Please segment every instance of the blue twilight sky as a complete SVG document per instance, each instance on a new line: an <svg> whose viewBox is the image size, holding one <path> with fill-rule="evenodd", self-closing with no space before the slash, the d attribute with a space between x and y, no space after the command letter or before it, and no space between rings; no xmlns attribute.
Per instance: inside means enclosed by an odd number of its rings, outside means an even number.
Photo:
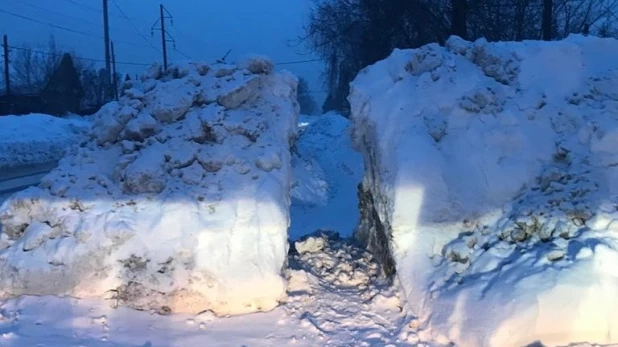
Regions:
<svg viewBox="0 0 618 347"><path fill-rule="evenodd" d="M124 62L145 64L161 60L161 37L157 31L151 37L151 28L159 15L159 3L163 4L173 16L173 24L166 22L170 33L175 40L178 52L168 43L169 60L185 59L181 52L193 59L211 61L221 57L231 48L228 60L233 61L247 54L255 53L266 55L277 62L284 62L315 59L305 46L297 44L297 38L303 33L302 28L311 5L311 0L109 0L110 35L115 44L117 68L120 72L138 73L145 67L137 65L123 64ZM44 47L52 33L59 47L73 51L80 56L92 59L104 59L102 19L102 0L0 0L0 34L8 34L10 45L20 47ZM323 90L320 80L322 62L313 62L280 66L308 79L313 91ZM315 93L316 99L324 99L323 93Z"/></svg>

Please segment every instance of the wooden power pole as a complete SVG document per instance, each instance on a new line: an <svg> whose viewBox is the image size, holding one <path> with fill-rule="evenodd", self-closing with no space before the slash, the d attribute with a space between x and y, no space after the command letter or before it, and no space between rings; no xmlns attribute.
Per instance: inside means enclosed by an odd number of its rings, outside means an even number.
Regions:
<svg viewBox="0 0 618 347"><path fill-rule="evenodd" d="M6 95L7 95L11 94L10 85L9 63L9 55L8 36L5 34L3 37L3 41L4 61L4 71L5 87L5 91Z"/></svg>
<svg viewBox="0 0 618 347"><path fill-rule="evenodd" d="M542 31L542 39L546 41L551 41L552 37L552 31L553 9L553 0L543 0Z"/></svg>
<svg viewBox="0 0 618 347"><path fill-rule="evenodd" d="M167 50L166 41L165 20L165 16L164 9L165 11L163 4L160 4L160 24L161 28L162 46L164 69L167 70Z"/></svg>
<svg viewBox="0 0 618 347"><path fill-rule="evenodd" d="M112 78L113 96L115 100L118 100L118 86L116 68L116 57L115 57L113 41L110 43L112 63Z"/></svg>
<svg viewBox="0 0 618 347"><path fill-rule="evenodd" d="M172 42L175 47L175 42L171 35L166 31L165 26L165 20L170 19L173 26L173 19L171 13L165 8L163 4L160 4L160 17L153 25L151 29L151 33L153 36L155 30L161 30L161 38L163 61L163 66L166 71L168 67L167 50L167 41ZM159 27L156 25L159 24Z"/></svg>
<svg viewBox="0 0 618 347"><path fill-rule="evenodd" d="M108 0L103 0L103 17L104 31L105 65L105 93L106 101L112 97L111 82L110 75L111 77L111 68L110 45L109 31L108 12Z"/></svg>

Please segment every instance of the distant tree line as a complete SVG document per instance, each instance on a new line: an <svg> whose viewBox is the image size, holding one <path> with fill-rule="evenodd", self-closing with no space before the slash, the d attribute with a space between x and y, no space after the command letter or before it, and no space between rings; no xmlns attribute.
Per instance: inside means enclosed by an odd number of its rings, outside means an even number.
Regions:
<svg viewBox="0 0 618 347"><path fill-rule="evenodd" d="M605 37L617 35L615 10L618 6L618 0L314 0L315 4L308 17L304 39L314 52L326 61L325 82L329 94L323 106L323 111L335 110L347 113L349 106L346 100L349 90L349 83L361 69L388 56L394 48L416 48L432 42L443 44L451 34L455 34L469 40L473 40L483 37L490 41L519 41L529 39L561 39L572 33L584 33Z"/></svg>
<svg viewBox="0 0 618 347"><path fill-rule="evenodd" d="M25 46L21 49L12 51L10 57L11 68L10 72L11 84L11 89L14 94L39 94L45 87L56 69L58 68L60 61L65 53L69 53L73 60L74 65L80 78L84 94L82 101L83 107L91 107L103 105L107 101L105 94L105 69L96 67L94 62L81 59L72 52L60 49L56 45L55 39L52 36L46 46ZM122 81L122 75L118 73L116 76L120 84Z"/></svg>

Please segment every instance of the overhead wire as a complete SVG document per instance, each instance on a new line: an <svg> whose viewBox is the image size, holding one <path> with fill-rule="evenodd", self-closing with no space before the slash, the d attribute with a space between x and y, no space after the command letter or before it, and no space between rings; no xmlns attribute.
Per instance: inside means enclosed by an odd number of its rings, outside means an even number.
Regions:
<svg viewBox="0 0 618 347"><path fill-rule="evenodd" d="M48 22L3 9L0 9L0 12L14 17L48 26L69 32L86 36L99 38L101 39L104 37L91 33ZM160 52L162 51L152 43L139 29L126 14L119 5L116 0L112 0L113 3L121 14L121 15L146 42L148 46L143 45L131 42L114 40L115 43L121 43L135 46L152 48ZM323 61L322 59L310 59L306 60L286 61L277 62L276 65L292 65L309 63ZM66 1L94 11L100 12L100 10L78 2L73 0L64 0ZM46 52L29 49L22 47L10 46L12 48L19 50L28 50L43 54L51 54ZM117 64L134 65L146 66L150 64L130 62L117 62ZM174 49L177 53L188 59L192 59L190 56L175 48ZM100 62L104 62L103 60L90 58L78 57L78 58L89 61ZM27 3L22 3L25 5L43 10L50 11L41 7ZM74 17L70 16L53 11L49 12L74 18ZM180 30L175 29L181 34Z"/></svg>
<svg viewBox="0 0 618 347"><path fill-rule="evenodd" d="M34 53L52 56L56 55L57 56L62 54L57 54L29 48L23 47L13 46L9 46L9 49L12 49L24 51L28 51ZM145 63L132 62L120 61L114 62L118 65L125 65L144 66L148 66L151 64ZM71 55L76 59L95 62L105 62L105 60L78 56L76 55Z"/></svg>
<svg viewBox="0 0 618 347"><path fill-rule="evenodd" d="M53 14L63 16L70 19L79 21L95 25L99 25L99 23L96 23L82 18L76 17L59 12L45 8L29 3L21 1L19 4L47 12Z"/></svg>
<svg viewBox="0 0 618 347"><path fill-rule="evenodd" d="M96 8L79 2L74 0L65 0L65 1L73 4L83 8L88 9L92 11L99 12L99 13L103 12L102 9ZM109 13L109 15L114 16L118 16L117 14L113 13Z"/></svg>
<svg viewBox="0 0 618 347"><path fill-rule="evenodd" d="M323 61L323 59L311 59L307 60L302 60L292 61L288 61L278 62L274 64L276 65L291 65L309 63L314 62Z"/></svg>
<svg viewBox="0 0 618 347"><path fill-rule="evenodd" d="M133 22L126 14L118 4L116 0L112 0L113 3L121 14L124 19L126 19L136 32L137 33L148 43L148 45L159 52L161 52L161 49L160 49L153 44L137 27Z"/></svg>
<svg viewBox="0 0 618 347"><path fill-rule="evenodd" d="M62 30L86 36L98 38L103 40L103 37L98 35L79 30L70 28L52 23L43 21L30 17L13 12L2 9L0 9L0 13L4 13L11 16L22 19L41 24L46 25ZM115 40L114 42L139 47L146 47L150 48L152 47L126 41Z"/></svg>

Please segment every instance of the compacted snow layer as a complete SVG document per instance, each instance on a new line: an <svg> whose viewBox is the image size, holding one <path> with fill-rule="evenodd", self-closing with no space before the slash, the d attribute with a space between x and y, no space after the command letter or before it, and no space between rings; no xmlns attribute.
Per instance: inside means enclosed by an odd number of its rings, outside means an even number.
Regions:
<svg viewBox="0 0 618 347"><path fill-rule="evenodd" d="M111 308L113 301L83 300L53 297L23 297L0 302L0 345L23 346L71 346L75 345L96 346L249 346L253 347L282 346L411 346L429 346L418 342L419 336L409 325L409 320L402 311L397 288L379 277L379 268L370 254L347 240L338 240L334 233L326 235L315 234L295 244L297 248L308 249L303 243L321 244L322 248L313 248L314 252L292 253L289 257L290 269L285 271L290 283L287 297L281 306L270 312L224 318L218 318L208 312L195 315L179 314L165 316L136 311L125 307Z"/></svg>
<svg viewBox="0 0 618 347"><path fill-rule="evenodd" d="M320 116L302 116L299 123L300 132L294 147L292 158L294 177L292 194L290 238L294 240L317 230L335 230L345 237L351 236L358 222L359 216L357 193L357 187L363 176L363 160L361 155L351 147L350 121L339 114L333 113L328 113Z"/></svg>
<svg viewBox="0 0 618 347"><path fill-rule="evenodd" d="M353 83L350 97L355 145L363 152L366 170L361 191L361 224L357 235L373 249L387 274L396 271L407 300L407 309L420 319L423 338L455 343L459 346L521 346L537 342L549 345L566 345L573 342L618 343L618 250L618 179L618 44L616 40L572 36L561 42L489 43L483 40L472 43L453 37L444 46L430 45L414 50L397 50L388 58L362 71Z"/></svg>
<svg viewBox="0 0 618 347"><path fill-rule="evenodd" d="M44 178L41 184L16 194L1 206L0 215L3 231L0 237L0 292L3 296L32 295L69 295L83 298L106 297L121 305L163 313L212 311L220 315L272 310L285 295L285 283L282 273L288 250L287 237L291 180L290 147L296 134L298 107L296 100L297 79L286 73L275 73L271 62L263 59L251 59L238 66L189 63L172 67L165 72L156 64L133 85L126 85L120 101L107 104L92 119L93 125L88 139L73 147L57 168Z"/></svg>
<svg viewBox="0 0 618 347"><path fill-rule="evenodd" d="M0 117L0 173L10 170L11 168L57 161L65 155L67 149L80 140L88 128L89 122L83 119L66 119L43 114L30 114L21 116L9 115Z"/></svg>

